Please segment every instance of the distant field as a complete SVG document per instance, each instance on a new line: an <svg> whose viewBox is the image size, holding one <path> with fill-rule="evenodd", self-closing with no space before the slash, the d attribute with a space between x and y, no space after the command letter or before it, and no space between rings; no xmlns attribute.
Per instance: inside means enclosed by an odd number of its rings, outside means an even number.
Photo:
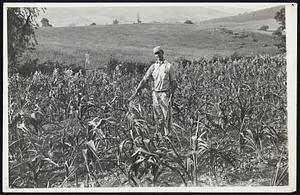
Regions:
<svg viewBox="0 0 300 195"><path fill-rule="evenodd" d="M222 55L220 56L230 55L236 52L246 55L268 53L275 53L276 49L273 45L273 38L268 34L247 31L248 37L244 38L234 38L230 35L219 30L214 26L174 24L121 24L117 25L72 27L42 28L37 29L36 32L38 43L36 54L40 61L44 61L49 60L76 64L80 65L84 65L84 53L89 52L90 54L91 68L95 68L103 66L109 59L112 56L122 61L130 61L143 62L147 63L154 59L152 53L152 48L158 44L165 48L166 58L172 61L179 57L184 57L188 59L193 59L201 57L205 57L209 58L215 55ZM235 31L241 30L230 26Z"/></svg>
<svg viewBox="0 0 300 195"><path fill-rule="evenodd" d="M279 26L279 24L273 19L267 19L263 20L259 20L253 21L255 20L243 22L224 22L209 24L205 24L209 27L216 27L221 25L224 26L224 25L228 28L232 29L233 30L245 30L254 32L258 32L271 35L273 31L275 31ZM264 25L270 26L267 32L263 31L258 31L259 28Z"/></svg>

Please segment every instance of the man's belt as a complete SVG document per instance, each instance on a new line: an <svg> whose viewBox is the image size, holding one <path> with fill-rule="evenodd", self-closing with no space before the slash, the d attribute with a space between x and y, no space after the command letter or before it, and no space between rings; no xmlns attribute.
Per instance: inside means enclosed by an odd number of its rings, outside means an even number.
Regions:
<svg viewBox="0 0 300 195"><path fill-rule="evenodd" d="M163 92L167 92L171 89L166 89L164 90L153 90L153 91L158 93Z"/></svg>

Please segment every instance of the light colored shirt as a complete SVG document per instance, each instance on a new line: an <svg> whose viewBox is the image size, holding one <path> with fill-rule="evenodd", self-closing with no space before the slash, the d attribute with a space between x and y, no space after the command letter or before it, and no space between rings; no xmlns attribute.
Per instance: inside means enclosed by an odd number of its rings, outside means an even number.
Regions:
<svg viewBox="0 0 300 195"><path fill-rule="evenodd" d="M175 81L175 73L174 66L171 64L166 60L165 60L162 62L156 61L155 63L150 66L145 75L143 78L144 80L148 80L151 76L153 77L153 81L154 85L153 90L158 92L161 91L166 91L170 89L171 87L171 81Z"/></svg>

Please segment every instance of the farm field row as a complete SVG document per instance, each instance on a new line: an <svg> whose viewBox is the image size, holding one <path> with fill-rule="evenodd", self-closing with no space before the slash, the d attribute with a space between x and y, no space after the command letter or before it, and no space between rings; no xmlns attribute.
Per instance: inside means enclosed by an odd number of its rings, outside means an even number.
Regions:
<svg viewBox="0 0 300 195"><path fill-rule="evenodd" d="M9 78L9 187L14 188L97 187L157 186L162 187L177 186L271 186L288 185L287 116L286 60L284 55L266 55L249 58L242 58L237 61L223 61L211 62L204 59L191 66L179 66L176 72L176 76L179 86L174 95L171 136L155 136L155 123L152 110L151 89L150 85L140 96L130 103L126 100L132 95L131 89L136 86L144 73L124 73L111 76L94 70L88 76L73 74L70 70L62 71L55 70L51 75L38 72L26 78L16 74Z"/></svg>

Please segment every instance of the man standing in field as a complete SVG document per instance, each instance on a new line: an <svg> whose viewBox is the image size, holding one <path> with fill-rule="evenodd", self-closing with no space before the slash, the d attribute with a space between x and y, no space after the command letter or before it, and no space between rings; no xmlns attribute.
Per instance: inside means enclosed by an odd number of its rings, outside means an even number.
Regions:
<svg viewBox="0 0 300 195"><path fill-rule="evenodd" d="M133 95L129 98L129 102L136 97L150 77L152 77L154 82L153 91L152 96L153 94L153 104L154 116L156 123L156 133L164 129L164 133L167 137L170 132L169 132L171 124L171 106L173 95L177 86L175 75L175 71L173 65L168 62L168 61L164 59L164 53L163 49L159 46L158 46L153 49L154 54L157 59L155 63L150 66L143 78L140 82Z"/></svg>

